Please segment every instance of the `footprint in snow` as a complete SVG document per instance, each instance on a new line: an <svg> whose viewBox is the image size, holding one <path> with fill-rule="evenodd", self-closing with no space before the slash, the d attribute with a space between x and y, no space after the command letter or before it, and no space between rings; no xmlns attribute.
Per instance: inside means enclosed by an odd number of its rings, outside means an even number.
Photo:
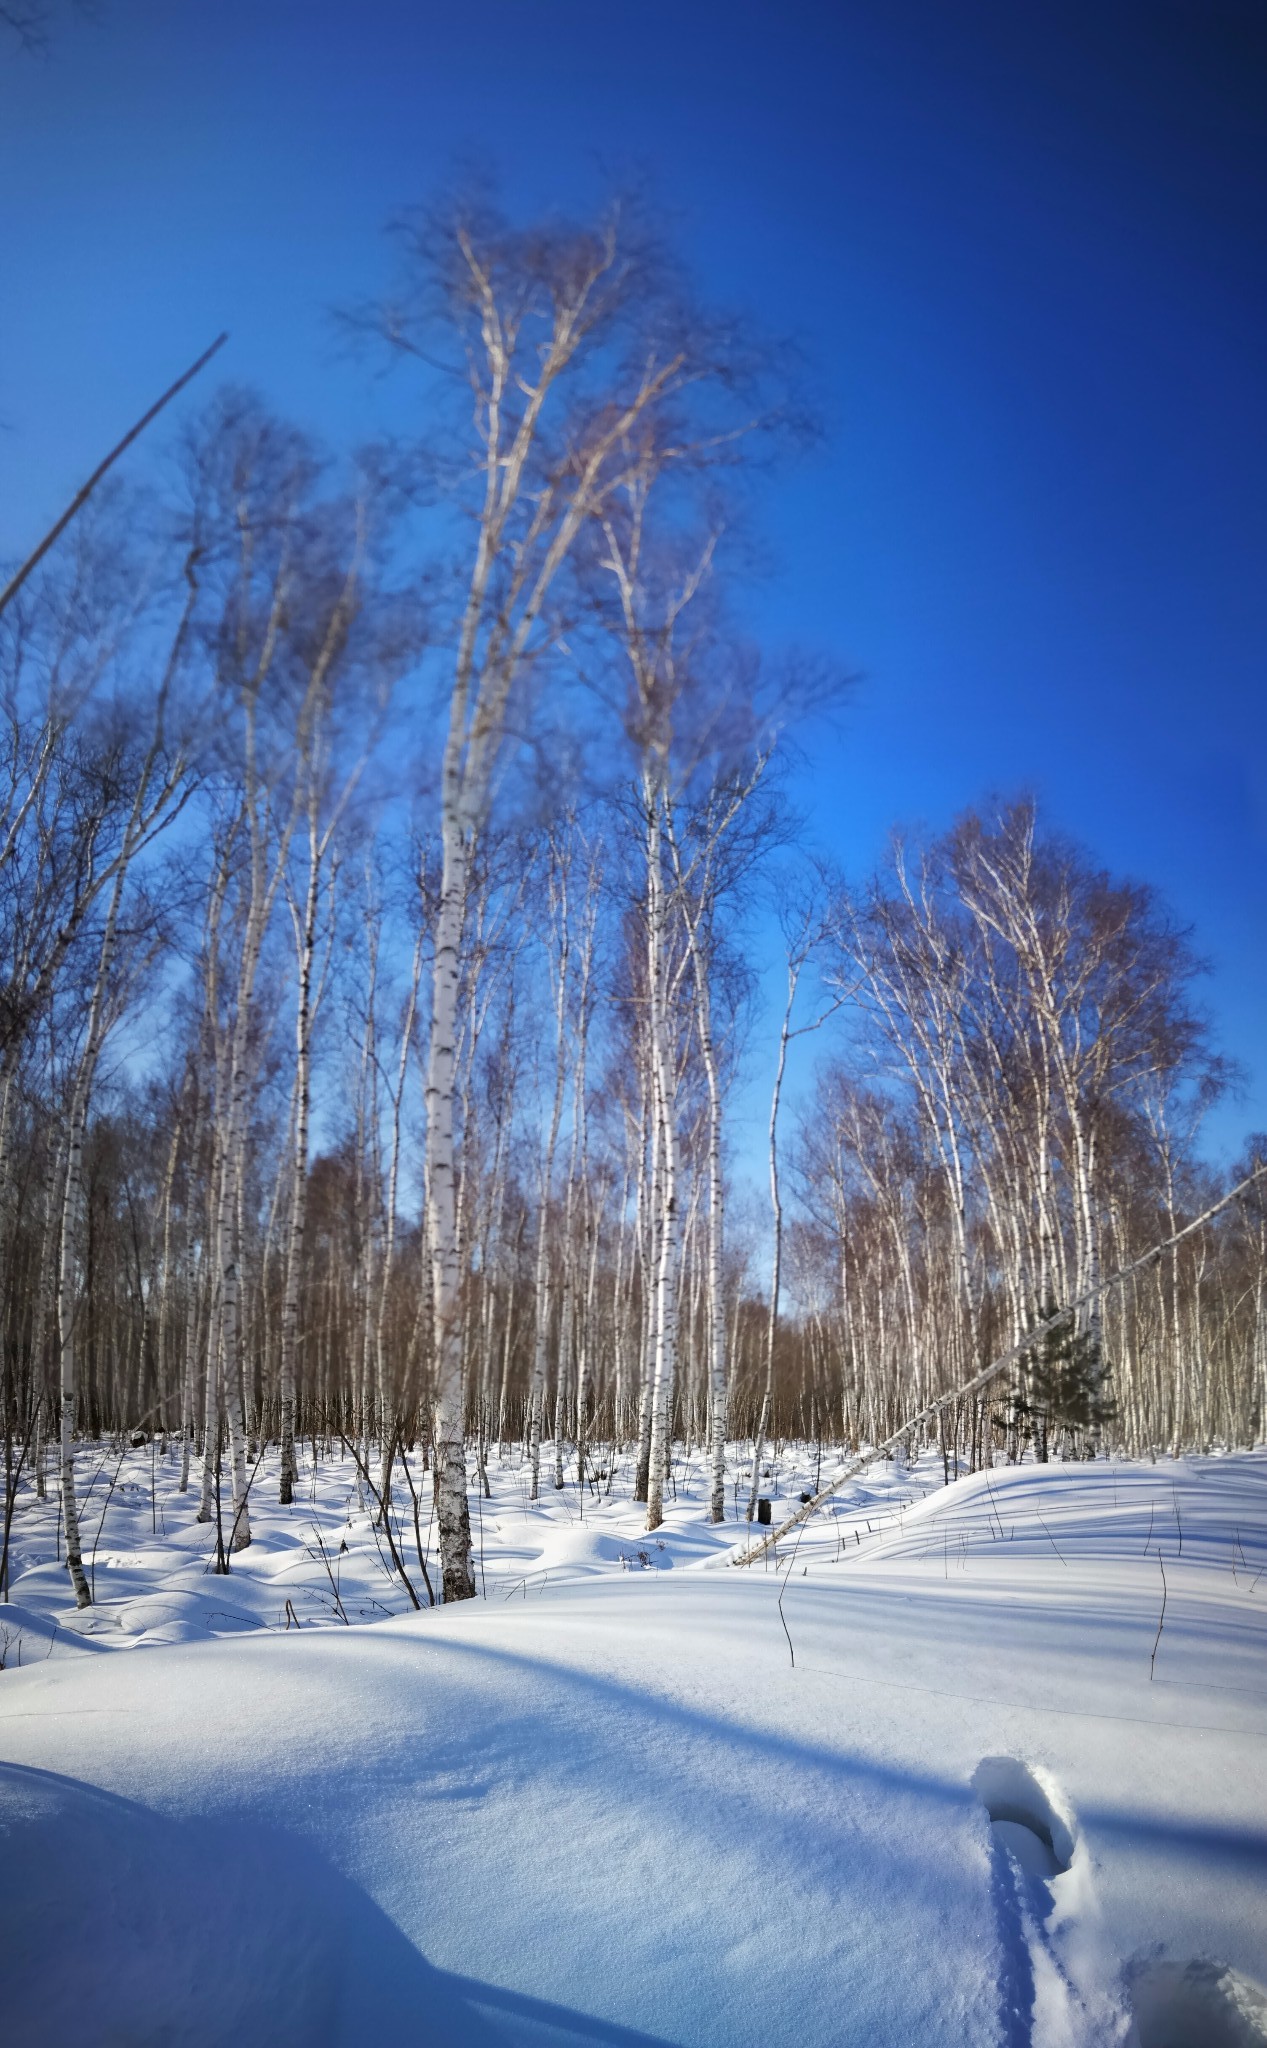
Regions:
<svg viewBox="0 0 1267 2048"><path fill-rule="evenodd" d="M1047 1881L1071 1869L1075 1838L1071 1820L1059 1814L1052 1799L1026 1764L1011 1757L984 1758L973 1777L973 1787L989 1815L994 1841L1012 1858L1026 1879Z"/></svg>
<svg viewBox="0 0 1267 2048"><path fill-rule="evenodd" d="M1129 1972L1130 2007L1112 1993L1109 1960L1095 1942L1095 1902L1085 1850L1080 1851L1076 1824L1058 1791L1017 1758L995 1757L982 1760L972 1784L988 1815L992 1840L992 1882L1003 1956L1003 2035L1008 2048L1052 2048L1121 2040L1126 2048L1267 2048L1267 1992L1218 1961L1138 1959Z"/></svg>
<svg viewBox="0 0 1267 2048"><path fill-rule="evenodd" d="M990 1823L991 1893L999 1938L1001 2036L1006 2048L1112 2048L1128 2040L1131 2019L1117 1982L1118 1972L1101 1941L1089 1860L1070 1810L1054 1783L1016 1757L988 1757L980 1763L971 1781Z"/></svg>

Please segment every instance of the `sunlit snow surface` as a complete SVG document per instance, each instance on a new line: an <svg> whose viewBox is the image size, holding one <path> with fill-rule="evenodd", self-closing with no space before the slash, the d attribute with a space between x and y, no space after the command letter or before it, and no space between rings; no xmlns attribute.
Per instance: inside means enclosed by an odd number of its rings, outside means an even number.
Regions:
<svg viewBox="0 0 1267 2048"><path fill-rule="evenodd" d="M666 1526L648 1538L622 1461L602 1502L569 1484L532 1505L518 1453L490 1460L491 1501L471 1492L480 1599L415 1615L351 1483L351 1461L305 1463L299 1500L281 1511L267 1459L251 1494L256 1539L225 1578L208 1572L210 1536L159 1454L83 1452L85 1547L96 1541L96 1607L77 1618L56 1553L56 1510L24 1501L16 1523L12 1599L0 1621L0 2039L17 2043L625 2043L1083 2048L1221 2048L1266 2040L1267 1906L1267 1456L999 1469L943 1487L940 1461L877 1466L758 1567L735 1570L743 1447L731 1467L726 1525L707 1525L700 1459L677 1458ZM776 1520L817 1475L804 1447L767 1460ZM408 1493L397 1542L421 1593ZM431 1485L416 1472L425 1545Z"/></svg>

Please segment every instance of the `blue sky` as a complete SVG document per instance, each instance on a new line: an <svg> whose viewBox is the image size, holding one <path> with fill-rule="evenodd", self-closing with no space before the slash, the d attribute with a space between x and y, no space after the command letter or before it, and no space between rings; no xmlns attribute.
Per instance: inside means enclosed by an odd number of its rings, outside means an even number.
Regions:
<svg viewBox="0 0 1267 2048"><path fill-rule="evenodd" d="M495 0L462 8L425 1L103 0L90 19L59 3L46 59L0 48L0 553L15 554L39 531L115 436L222 327L232 332L223 368L337 444L410 412L404 385L375 383L338 351L327 309L382 286L390 272L383 222L445 180L459 150L484 151L516 206L586 205L631 167L649 171L706 293L800 339L815 365L830 431L820 452L776 488L768 514L776 573L754 602L769 639L827 649L864 677L841 732L816 746L800 788L816 837L859 873L876 858L894 821L943 827L965 804L1025 785L1108 865L1158 886L1214 964L1207 992L1223 1046L1249 1070L1249 1093L1220 1113L1210 1138L1218 1154L1267 1121L1267 575L1267 378L1267 19L1257 1L845 0L824 7L711 0Z"/></svg>

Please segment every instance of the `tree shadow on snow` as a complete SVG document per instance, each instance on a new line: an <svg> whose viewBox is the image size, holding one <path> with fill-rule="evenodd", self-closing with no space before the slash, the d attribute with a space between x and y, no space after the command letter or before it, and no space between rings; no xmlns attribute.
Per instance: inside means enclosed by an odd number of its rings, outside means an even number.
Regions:
<svg viewBox="0 0 1267 2048"><path fill-rule="evenodd" d="M244 1820L175 1819L55 1773L0 1763L0 2000L6 2039L33 2048L124 2043L136 2048L352 2048L383 2037L418 2048L506 2048L506 2044L593 2043L602 2048L673 2048L651 2036L542 2000L434 1968L369 1897L297 1837Z"/></svg>

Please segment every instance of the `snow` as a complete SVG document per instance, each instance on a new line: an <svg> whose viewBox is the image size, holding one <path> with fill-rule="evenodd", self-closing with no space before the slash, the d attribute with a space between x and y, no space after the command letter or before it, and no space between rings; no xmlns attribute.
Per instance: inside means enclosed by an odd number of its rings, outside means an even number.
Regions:
<svg viewBox="0 0 1267 2048"><path fill-rule="evenodd" d="M218 1579L172 1469L143 1451L125 1457L98 1544L90 1633L68 1606L51 1511L23 1504L0 1701L0 2033L13 2042L330 2043L561 2043L1048 2048L1218 2048L1267 2038L1267 1455L1002 1468L943 1487L940 1462L876 1466L758 1567L729 1566L746 1524L707 1525L702 1470L679 1455L666 1527L647 1538L619 1471L609 1499L578 1514L575 1486L530 1504L517 1458L489 1465L494 1498L472 1506L484 1599L417 1615L387 1570L344 1464L305 1466L305 1498L288 1511L267 1504L267 1465L251 1502L259 1539ZM769 1459L776 1515L816 1476L804 1446ZM407 1496L400 1551L418 1579ZM738 1446L727 1499L745 1497ZM322 1547L353 1625L340 1622Z"/></svg>

